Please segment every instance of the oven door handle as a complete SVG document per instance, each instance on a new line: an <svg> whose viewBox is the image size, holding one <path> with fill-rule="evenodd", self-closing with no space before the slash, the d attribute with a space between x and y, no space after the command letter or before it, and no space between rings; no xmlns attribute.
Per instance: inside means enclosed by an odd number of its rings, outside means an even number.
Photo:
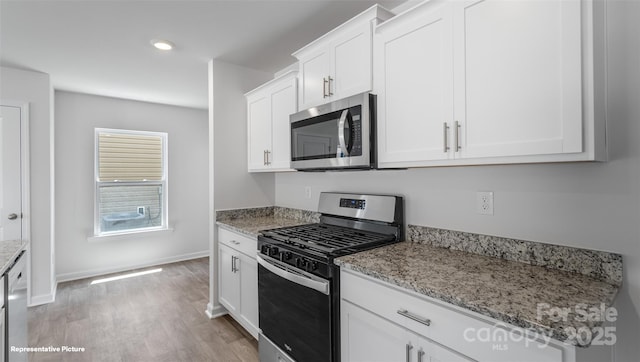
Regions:
<svg viewBox="0 0 640 362"><path fill-rule="evenodd" d="M317 291L322 293L326 295L330 295L329 281L318 281L310 278L301 274L297 274L284 269L279 266L274 264L260 256L261 255L256 255L256 259L258 264L262 266L269 271L285 279L297 284Z"/></svg>

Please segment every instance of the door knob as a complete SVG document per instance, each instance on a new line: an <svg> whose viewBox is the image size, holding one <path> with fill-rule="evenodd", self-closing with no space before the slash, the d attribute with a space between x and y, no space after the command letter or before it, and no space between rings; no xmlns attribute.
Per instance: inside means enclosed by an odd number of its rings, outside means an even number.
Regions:
<svg viewBox="0 0 640 362"><path fill-rule="evenodd" d="M16 220L18 217L18 215L14 213L12 213L8 215L8 219L11 220Z"/></svg>

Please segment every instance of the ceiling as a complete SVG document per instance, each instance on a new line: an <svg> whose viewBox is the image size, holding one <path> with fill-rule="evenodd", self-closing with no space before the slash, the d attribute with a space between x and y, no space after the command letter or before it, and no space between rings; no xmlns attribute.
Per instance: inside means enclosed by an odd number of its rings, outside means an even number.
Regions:
<svg viewBox="0 0 640 362"><path fill-rule="evenodd" d="M231 1L209 0L186 1L150 0L125 1L103 0L63 1L59 0L19 1L0 0L0 65L48 73L55 89L199 108L207 108L207 63L211 58L273 73L295 62L291 53L377 2L390 9L401 4L406 0L373 1L365 0L277 0ZM152 47L150 41L157 38L170 40L177 46L171 52L163 52Z"/></svg>

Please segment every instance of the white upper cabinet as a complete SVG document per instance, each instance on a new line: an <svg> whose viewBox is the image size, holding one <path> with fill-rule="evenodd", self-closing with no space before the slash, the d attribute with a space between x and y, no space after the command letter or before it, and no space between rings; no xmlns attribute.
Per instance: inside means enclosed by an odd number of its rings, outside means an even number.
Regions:
<svg viewBox="0 0 640 362"><path fill-rule="evenodd" d="M454 2L456 25L454 29L455 59L455 119L462 125L459 131L461 157L485 157L575 153L582 152L581 31L581 2L572 0L532 1L478 0Z"/></svg>
<svg viewBox="0 0 640 362"><path fill-rule="evenodd" d="M253 172L276 171L283 171L290 170L290 146L289 115L297 111L297 72L293 71L277 78L246 94L247 102L248 150L248 171Z"/></svg>
<svg viewBox="0 0 640 362"><path fill-rule="evenodd" d="M375 58L383 61L376 62L375 80L378 91L378 130L380 135L378 146L380 164L400 162L419 162L429 160L442 160L450 157L447 147L445 123L453 118L453 47L451 35L452 23L452 13L451 6L441 6L421 16L396 23L376 37Z"/></svg>
<svg viewBox="0 0 640 362"><path fill-rule="evenodd" d="M601 92L604 82L602 39L603 24L598 2L574 0L538 0L516 1L489 0L435 1L423 3L378 26L374 38L374 93L378 94L378 154L380 167L402 167L502 163L606 160L605 129Z"/></svg>
<svg viewBox="0 0 640 362"><path fill-rule="evenodd" d="M377 5L375 5L293 54L299 61L300 82L299 95L300 109L305 109L337 99L372 90L372 32L375 25L392 17L392 13Z"/></svg>

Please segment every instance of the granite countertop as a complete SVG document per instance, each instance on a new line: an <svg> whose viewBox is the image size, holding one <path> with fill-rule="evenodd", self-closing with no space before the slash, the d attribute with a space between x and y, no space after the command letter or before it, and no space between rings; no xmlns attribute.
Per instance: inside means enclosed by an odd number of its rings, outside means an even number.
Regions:
<svg viewBox="0 0 640 362"><path fill-rule="evenodd" d="M27 241L19 240L9 240L5 241L0 241L0 275L4 274L12 264L16 258L22 251L26 249Z"/></svg>
<svg viewBox="0 0 640 362"><path fill-rule="evenodd" d="M319 221L319 214L315 212L276 206L252 208L241 209L225 210L216 211L216 222L218 226L231 231L240 233L251 237L256 238L261 231L271 229L314 223Z"/></svg>
<svg viewBox="0 0 640 362"><path fill-rule="evenodd" d="M590 331L603 323L596 321L578 322L574 311L577 305L587 305L583 310L593 307L600 309L601 303L610 308L620 287L585 275L542 267L504 259L444 248L416 242L402 242L336 259L338 265L416 292L523 328L536 330L561 341L584 347L588 346L590 342L578 342L568 336L572 328L588 327ZM537 319L538 303L546 303L550 306L572 308L567 321L554 322L547 317Z"/></svg>
<svg viewBox="0 0 640 362"><path fill-rule="evenodd" d="M261 230L265 230L298 225L307 224L308 222L293 219L271 216L264 216L262 217L252 217L232 219L223 221L217 221L217 225L225 229L247 235L253 237L257 237Z"/></svg>

